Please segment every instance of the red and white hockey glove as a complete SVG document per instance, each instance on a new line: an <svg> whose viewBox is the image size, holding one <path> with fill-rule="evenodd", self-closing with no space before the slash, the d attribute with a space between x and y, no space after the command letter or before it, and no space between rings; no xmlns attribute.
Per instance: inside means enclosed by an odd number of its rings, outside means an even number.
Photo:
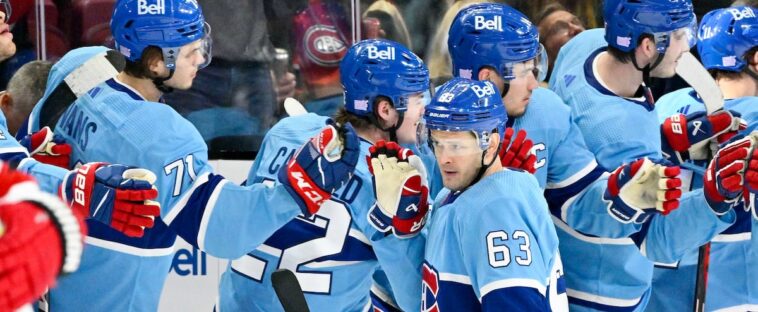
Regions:
<svg viewBox="0 0 758 312"><path fill-rule="evenodd" d="M420 158L413 154L411 150L403 148L394 142L379 141L369 149L370 155L366 157L370 171L373 177L373 182L376 204L369 210L368 221L378 230L385 233L391 230L398 237L402 238L411 237L420 232L426 221L426 216L429 209L428 199L429 193L426 170Z"/></svg>
<svg viewBox="0 0 758 312"><path fill-rule="evenodd" d="M502 166L512 168L521 169L533 174L536 171L534 167L536 160L536 156L530 152L533 145L533 141L527 138L527 133L523 129L518 131L515 138L513 137L514 131L512 128L506 128L505 135L499 154Z"/></svg>
<svg viewBox="0 0 758 312"><path fill-rule="evenodd" d="M744 126L739 113L725 110L721 110L709 116L704 112L698 112L687 115L679 114L667 118L661 126L662 151L664 156L676 165L688 160L706 160L711 158L711 142L721 143L726 141L737 133Z"/></svg>
<svg viewBox="0 0 758 312"><path fill-rule="evenodd" d="M313 137L301 147L278 173L278 180L285 188L300 207L304 216L308 217L318 212L322 204L331 198L332 194L351 178L358 160L360 143L356 132L349 123L340 127L328 120L326 126L320 133Z"/></svg>
<svg viewBox="0 0 758 312"><path fill-rule="evenodd" d="M745 199L745 210L751 210L754 218L758 221L758 212L756 208L756 194L758 194L758 148L754 147L751 152L748 163L748 167L745 172L745 187L746 191L743 195ZM754 141L758 141L758 131L753 131L749 136Z"/></svg>
<svg viewBox="0 0 758 312"><path fill-rule="evenodd" d="M23 138L19 143L29 151L31 157L42 163L57 166L65 169L69 168L70 157L72 150L71 146L64 141L62 137L53 134L53 132L46 126L40 130Z"/></svg>
<svg viewBox="0 0 758 312"><path fill-rule="evenodd" d="M616 169L609 178L604 198L608 203L608 212L615 218L623 223L643 223L654 213L668 214L679 206L679 200L681 196L681 180L677 177L680 172L680 168L662 160L653 161L645 157L636 160L629 164L625 164Z"/></svg>
<svg viewBox="0 0 758 312"><path fill-rule="evenodd" d="M155 217L160 216L160 204L154 201L158 194L154 186L156 178L151 171L134 167L119 165L111 165L104 163L88 163L73 171L65 178L61 188L61 194L66 202L71 203L73 209L79 211L84 215L99 221L130 237L143 237L145 228L153 228Z"/></svg>
<svg viewBox="0 0 758 312"><path fill-rule="evenodd" d="M7 169L6 165L0 164L0 311L12 311L32 301L44 293L47 288L52 286L59 274L71 273L78 268L83 246L83 238L86 233L83 217L76 214L59 199L49 194L43 193L29 176L19 172Z"/></svg>
<svg viewBox="0 0 758 312"><path fill-rule="evenodd" d="M703 188L707 201L716 214L722 215L739 203L745 187L745 177L750 175L752 181L753 173L748 168L748 164L755 149L757 140L757 136L751 135L746 137L739 136L735 138L720 149L719 149L707 168L704 177L704 184ZM752 185L748 182L748 188Z"/></svg>

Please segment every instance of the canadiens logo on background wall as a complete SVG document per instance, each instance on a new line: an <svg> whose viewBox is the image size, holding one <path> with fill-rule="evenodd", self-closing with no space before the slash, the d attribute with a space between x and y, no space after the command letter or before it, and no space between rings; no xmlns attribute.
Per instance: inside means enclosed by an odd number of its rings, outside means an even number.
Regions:
<svg viewBox="0 0 758 312"><path fill-rule="evenodd" d="M307 57L315 63L324 66L336 66L340 61L346 52L346 45L340 37L337 28L330 26L317 24L309 27L305 34L303 42Z"/></svg>
<svg viewBox="0 0 758 312"><path fill-rule="evenodd" d="M438 273L428 263L424 263L422 267L422 295L421 312L439 312L439 307L437 301L437 297L439 289L439 280Z"/></svg>

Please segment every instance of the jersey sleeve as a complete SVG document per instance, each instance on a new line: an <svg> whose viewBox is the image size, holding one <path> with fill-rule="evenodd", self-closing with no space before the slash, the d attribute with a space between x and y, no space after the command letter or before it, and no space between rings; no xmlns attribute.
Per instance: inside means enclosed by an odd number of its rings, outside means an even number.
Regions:
<svg viewBox="0 0 758 312"><path fill-rule="evenodd" d="M168 122L160 137L139 135L131 136L134 147L146 147L142 153L134 156L135 163L131 164L149 169L157 175L156 187L159 191L158 200L161 204L161 214L163 221L187 242L219 258L235 259L254 249L263 242L280 227L297 215L300 210L283 186L269 188L261 184L245 187L237 185L221 176L213 173L213 169L208 162L206 145L197 131L190 123L183 119ZM139 122L151 122L150 118L127 124L127 133L136 131L133 127L151 128ZM152 141L135 142L136 138Z"/></svg>
<svg viewBox="0 0 758 312"><path fill-rule="evenodd" d="M365 162L359 162L355 177L362 179L361 188L351 204L354 221L356 225L370 241L376 257L388 280L392 290L392 294L402 310L407 311L417 310L421 305L421 268L424 256L425 237L419 234L411 238L401 239L391 234L387 235L377 230L368 223L368 211L375 201L371 179Z"/></svg>
<svg viewBox="0 0 758 312"><path fill-rule="evenodd" d="M716 215L708 205L701 188L684 194L681 199L680 207L666 216L656 215L637 233L631 236L632 240L638 245L642 254L653 262L668 264L678 261L687 252L704 244L736 222L736 213L732 210L721 216Z"/></svg>
<svg viewBox="0 0 758 312"><path fill-rule="evenodd" d="M483 202L482 208L469 207L472 211L460 219L456 227L456 234L460 239L460 249L468 276L459 277L469 281L481 301L483 311L549 311L549 303L546 296L547 282L551 264L546 261L557 248L557 239L551 222L527 215L531 211L541 209L546 212L547 205L538 192L527 192L520 194L509 195L496 201ZM547 217L546 213L541 216Z"/></svg>
<svg viewBox="0 0 758 312"><path fill-rule="evenodd" d="M570 119L570 114L566 111L564 120L556 120L564 130L558 132L563 136L554 145L548 165L547 183L544 194L553 216L577 231L587 235L614 238L626 237L638 231L640 227L633 224L623 224L612 217L607 211L607 204L603 199L603 195L607 187L607 180L606 169L599 165L585 143L581 132L575 123Z"/></svg>
<svg viewBox="0 0 758 312"><path fill-rule="evenodd" d="M63 179L69 171L55 166L40 163L29 156L28 152L13 136L9 134L6 127L4 118L0 118L0 160L6 161L15 160L19 161L16 168L33 176L38 183L42 191L53 194L58 194L58 189Z"/></svg>

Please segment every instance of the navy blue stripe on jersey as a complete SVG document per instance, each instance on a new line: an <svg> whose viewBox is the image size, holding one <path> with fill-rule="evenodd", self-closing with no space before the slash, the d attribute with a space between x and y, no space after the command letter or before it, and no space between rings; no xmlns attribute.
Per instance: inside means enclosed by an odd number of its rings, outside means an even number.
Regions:
<svg viewBox="0 0 758 312"><path fill-rule="evenodd" d="M608 305L596 302L581 299L573 297L569 295L568 300L570 305L576 305L580 306L585 307L599 311L616 312L628 312L635 311L638 305L643 301L641 299L635 304L631 306L625 306L623 307Z"/></svg>
<svg viewBox="0 0 758 312"><path fill-rule="evenodd" d="M141 96L136 93L131 89L125 86L118 82L113 78L112 78L108 80L107 79L106 84L115 90L122 92L128 95L133 99L139 101L144 101L144 100Z"/></svg>
<svg viewBox="0 0 758 312"><path fill-rule="evenodd" d="M269 238L265 241L265 245L281 250L284 250L311 240L325 237L326 233L326 228L318 226L299 217L289 222L277 231ZM329 260L338 261L364 261L375 260L376 257L371 246L352 236L347 236L341 252L316 259L313 261L325 261ZM319 217L318 214L313 217Z"/></svg>
<svg viewBox="0 0 758 312"><path fill-rule="evenodd" d="M153 228L145 229L143 238L135 238L129 237L113 229L109 226L93 219L86 220L88 228L88 236L103 240L117 243L142 249L150 249L169 248L173 246L175 241L176 235L160 218L156 218Z"/></svg>
<svg viewBox="0 0 758 312"><path fill-rule="evenodd" d="M174 209L179 209L179 212L171 222L170 227L180 236L191 245L199 248L198 243L198 237L201 222L211 196L220 182L224 181L224 177L216 174L209 174L207 181L196 187L184 207L174 207Z"/></svg>
<svg viewBox="0 0 758 312"><path fill-rule="evenodd" d="M26 158L30 156L26 153L22 152L18 152L16 148L12 148L14 149L0 149L0 160L7 162L8 162L12 160L16 160ZM23 147L19 147L18 149L23 149Z"/></svg>
<svg viewBox="0 0 758 312"><path fill-rule="evenodd" d="M482 299L482 311L550 311L550 307L547 298L540 293L537 289L530 287L525 287L518 286L496 289L486 294Z"/></svg>
<svg viewBox="0 0 758 312"><path fill-rule="evenodd" d="M728 234L736 234L751 233L751 226L752 228L751 219L751 212L744 209L744 202L742 202L733 208L736 214L736 219L735 223L725 230L719 234L721 235Z"/></svg>
<svg viewBox="0 0 758 312"><path fill-rule="evenodd" d="M584 71L586 80L590 86L594 87L598 91L603 94L611 96L617 97L617 95L603 86L597 79L594 74L593 67L593 61L595 60L596 56L605 51L608 47L602 47L591 54L586 60L584 66ZM621 97L624 99L635 104L641 105L648 111L653 111L654 107L654 103L646 101L639 101Z"/></svg>
<svg viewBox="0 0 758 312"><path fill-rule="evenodd" d="M646 238L648 232L653 218L647 218L645 222L643 222L641 227L639 231L629 236L638 248L640 247Z"/></svg>
<svg viewBox="0 0 758 312"><path fill-rule="evenodd" d="M439 289L436 298L428 291L421 295L427 297L421 300L425 302L427 308L432 307L435 302L439 308L439 311L481 311L481 305L471 285L457 282L440 280L439 283Z"/></svg>
<svg viewBox="0 0 758 312"><path fill-rule="evenodd" d="M389 303L383 300L372 291L371 293L370 291L370 297L372 305L372 312L401 312L401 310L393 306Z"/></svg>
<svg viewBox="0 0 758 312"><path fill-rule="evenodd" d="M567 186L559 188L549 188L545 190L544 194L551 212L555 216L562 219L562 206L569 200L577 195L603 175L607 171L599 165L597 165L594 169L575 182Z"/></svg>

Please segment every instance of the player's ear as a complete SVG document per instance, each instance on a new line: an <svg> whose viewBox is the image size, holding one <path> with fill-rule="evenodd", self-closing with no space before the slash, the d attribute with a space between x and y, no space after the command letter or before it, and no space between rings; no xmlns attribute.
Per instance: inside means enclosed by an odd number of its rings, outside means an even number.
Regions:
<svg viewBox="0 0 758 312"><path fill-rule="evenodd" d="M169 72L162 58L162 54L157 56L158 57L154 56L148 59L146 63L151 73L156 77L162 77L167 76Z"/></svg>
<svg viewBox="0 0 758 312"><path fill-rule="evenodd" d="M7 90L0 92L0 107L5 115L5 116L9 116L9 115L12 110L13 103L12 96Z"/></svg>
<svg viewBox="0 0 758 312"><path fill-rule="evenodd" d="M640 42L640 43L635 51L640 51L644 55L646 59L648 59L652 62L654 57L656 57L657 51L654 39L646 36L645 37L644 36Z"/></svg>
<svg viewBox="0 0 758 312"><path fill-rule="evenodd" d="M492 133L494 134L490 135L489 142L486 153L486 161L488 162L493 160L493 158L498 156L498 152L499 152L498 148L501 141L500 140L500 134L496 133Z"/></svg>
<svg viewBox="0 0 758 312"><path fill-rule="evenodd" d="M486 67L482 68L481 68L478 73L478 81L485 81L490 80L491 77L490 76L494 71Z"/></svg>
<svg viewBox="0 0 758 312"><path fill-rule="evenodd" d="M376 110L376 114L382 125L382 127L388 127L396 124L397 122L398 115L397 111L392 105L386 98L381 97L377 99Z"/></svg>

